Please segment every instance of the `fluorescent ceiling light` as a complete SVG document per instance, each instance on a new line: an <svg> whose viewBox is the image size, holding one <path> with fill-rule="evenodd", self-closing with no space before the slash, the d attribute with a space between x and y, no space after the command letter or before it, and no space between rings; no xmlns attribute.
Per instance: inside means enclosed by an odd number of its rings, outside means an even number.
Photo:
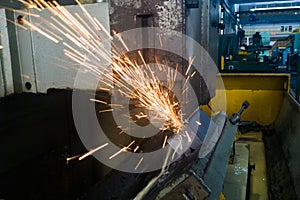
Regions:
<svg viewBox="0 0 300 200"><path fill-rule="evenodd" d="M292 9L300 9L300 6L289 6L285 7L273 7L259 8L255 8L249 9L252 11L262 11L273 10L277 10Z"/></svg>

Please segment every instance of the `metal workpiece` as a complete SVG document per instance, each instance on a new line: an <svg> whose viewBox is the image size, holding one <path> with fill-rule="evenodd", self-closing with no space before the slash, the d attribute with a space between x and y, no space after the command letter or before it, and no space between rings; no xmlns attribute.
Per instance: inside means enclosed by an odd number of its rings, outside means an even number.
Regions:
<svg viewBox="0 0 300 200"><path fill-rule="evenodd" d="M175 150L175 152L181 156L183 154L189 155L190 153L190 148L193 149L199 149L205 137L209 127L210 123L210 119L205 112L201 109L197 108L190 116L186 121L187 121L184 126L180 132L180 134L176 134L171 137L167 140L168 144ZM185 137L187 132L189 134L189 138L183 137L184 135ZM200 127L199 125L200 121L202 123ZM180 147L182 148L177 148Z"/></svg>
<svg viewBox="0 0 300 200"><path fill-rule="evenodd" d="M215 146L222 132L224 125L226 121L227 117L226 112L222 111L214 115L210 118L202 109L197 109L198 111L189 119L187 124L183 127L179 134L176 134L169 138L168 142L175 152L181 156L185 153L186 156L190 155L190 149L194 150L196 149L200 149L199 154L199 158L203 158L211 152ZM189 138L185 137L186 132L189 134Z"/></svg>
<svg viewBox="0 0 300 200"><path fill-rule="evenodd" d="M188 154L183 154L179 160L169 166L163 175L158 176L154 183L151 183L151 187L143 196L145 200L156 199L170 199L171 196L174 199L218 199L222 190L222 188L228 163L228 159L230 154L233 142L237 129L237 125L233 125L229 122L225 122L226 116L221 112L214 122L219 125L219 129L212 128L213 131L207 133L206 137L217 143L212 144L211 151L207 152L207 154L201 158L199 158L199 150L201 151L202 145L197 149L192 151ZM220 135L213 138L208 134L214 135L212 132L220 132ZM198 130L198 136L199 134L199 128Z"/></svg>
<svg viewBox="0 0 300 200"><path fill-rule="evenodd" d="M218 200L223 187L226 170L227 169L229 156L231 151L235 135L237 130L237 126L233 125L229 122L227 122L223 130L218 142L215 147L214 150L205 157L198 160L194 163L192 168L203 180L206 184L211 190L211 193L209 199Z"/></svg>
<svg viewBox="0 0 300 200"><path fill-rule="evenodd" d="M223 131L223 129L228 117L224 111L220 111L220 112L214 115L213 115L208 127L206 135L203 138L203 142L202 144L198 155L200 159L206 157L215 147Z"/></svg>
<svg viewBox="0 0 300 200"><path fill-rule="evenodd" d="M169 186L160 191L160 192L156 198L156 200L166 200L183 199L192 200L196 199L199 200L203 200L208 199L211 191L210 190L201 178L197 176L197 174L191 170L189 173L183 174L179 177Z"/></svg>

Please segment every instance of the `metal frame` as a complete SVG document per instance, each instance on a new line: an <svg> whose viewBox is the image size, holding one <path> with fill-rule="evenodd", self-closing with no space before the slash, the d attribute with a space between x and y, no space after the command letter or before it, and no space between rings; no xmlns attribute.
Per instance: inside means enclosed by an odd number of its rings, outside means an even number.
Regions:
<svg viewBox="0 0 300 200"><path fill-rule="evenodd" d="M0 43L1 47L0 52L0 97L2 97L13 93L14 91L14 85L12 75L12 68L10 52L9 39L7 28L7 21L5 20L0 20ZM6 19L6 14L4 9L0 9L0 18L2 19Z"/></svg>
<svg viewBox="0 0 300 200"><path fill-rule="evenodd" d="M42 93L46 93L48 89L53 88L61 88L59 89L73 88L74 81L78 70L80 67L66 57L63 51L64 48L62 44L56 44L32 30L26 30L11 23L7 26L7 30L5 26L4 30L9 32L9 45L4 45L8 47L7 54L11 53L12 63L10 64L5 63L5 69L10 67L11 71L4 77L10 77L10 82L15 84L13 92L19 93L23 92ZM109 18L108 3L95 3L93 4L85 4L84 6L90 13L101 21L108 31L109 29ZM7 11L5 18L7 18L17 23L17 19L20 14ZM42 17L47 19L50 16L49 11L45 10L41 12L33 10L27 10L27 12L32 12L38 14ZM64 7L71 12L79 12L80 10L79 5L71 5ZM39 22L38 19L24 15L27 20L31 22ZM30 84L30 88L25 86ZM5 58L10 57L11 56L5 56Z"/></svg>

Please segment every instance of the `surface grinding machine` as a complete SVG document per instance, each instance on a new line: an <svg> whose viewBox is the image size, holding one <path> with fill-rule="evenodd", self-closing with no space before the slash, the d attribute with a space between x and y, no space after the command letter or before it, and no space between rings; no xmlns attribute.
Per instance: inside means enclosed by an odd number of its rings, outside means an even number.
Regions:
<svg viewBox="0 0 300 200"><path fill-rule="evenodd" d="M27 133L32 133L16 143L16 151L7 153L6 148L18 137L19 128L13 127L4 118L1 124L9 124L1 131L5 133L10 132L10 136L2 134L3 138L0 151L5 164L1 169L1 181L0 198L18 197L25 195L30 199L47 197L70 199L77 198L102 199L219 199L223 184L227 165L237 127L238 119L242 111L235 115L230 122L226 113L212 111L208 114L198 108L191 115L191 119L201 121L202 127L190 124L186 125L196 133L196 140L187 151L179 153L181 157L166 169L144 173L128 173L108 168L92 158L82 162L72 161L65 163L67 156L83 153L85 149L77 135L72 119L71 102L71 91L67 88L72 88L77 69L72 70L53 64L53 58L59 61L64 60L62 48L46 40L40 35L32 31L26 31L13 24L5 24L1 29L3 50L1 60L5 61L2 68L5 75L1 74L3 96L13 93L22 93L1 99L1 112L5 115L12 111L32 116L23 120L28 124L22 132ZM192 22L193 12L202 12L202 16L209 21L201 19L201 30L210 28L197 39L216 61L217 56L213 54L217 48L217 43L208 44L209 38L218 34L218 30L211 24L218 18L216 1L203 2L190 11L186 1L163 0L161 1L133 1L86 4L86 9L94 16L100 19L104 26L108 29L120 32L133 28L154 26L174 30L192 36L198 31L187 28ZM207 105L214 95L216 88L216 78L209 79L207 83L202 76L216 77L216 71L210 71L196 77L191 83L196 93L199 105ZM145 59L151 63L153 54L168 61L171 67L179 63L185 71L187 67L187 61L167 52L146 50L145 55L150 55ZM11 189L13 177L26 177L31 175L30 184L22 189L23 194L13 193ZM20 17L20 13L1 10L3 17L16 21ZM45 186L40 177L34 177L35 173L44 174L44 178L48 180L49 186ZM193 46L188 46L181 50L183 54L194 50ZM79 8L75 4L67 7L72 12L78 12ZM19 98L26 109L15 109ZM101 98L110 98L110 93L100 93ZM42 124L36 125L37 118L46 118ZM45 18L50 17L50 13L46 11L40 14ZM39 166L47 165L48 172L43 171ZM28 17L27 20L34 21L34 17ZM7 99L14 103L6 105ZM53 124L57 124L57 130L53 129ZM14 186L21 189L21 183ZM62 114L58 117L54 110ZM13 114L11 120L18 115ZM189 17L184 14L190 12ZM4 53L11 53L8 57ZM69 65L67 61L62 65ZM104 120L102 115L99 121ZM56 183L59 188L55 190ZM36 111L31 109L36 106ZM38 192L36 188L41 188Z"/></svg>

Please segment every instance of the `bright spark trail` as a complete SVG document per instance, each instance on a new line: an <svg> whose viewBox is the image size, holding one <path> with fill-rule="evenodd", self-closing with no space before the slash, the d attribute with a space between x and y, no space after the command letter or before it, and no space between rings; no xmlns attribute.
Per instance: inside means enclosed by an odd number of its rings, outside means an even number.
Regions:
<svg viewBox="0 0 300 200"><path fill-rule="evenodd" d="M134 141L132 141L128 146L124 147L117 152L108 158L111 159L112 159L121 153L128 150L130 146L134 143L136 142Z"/></svg>
<svg viewBox="0 0 300 200"><path fill-rule="evenodd" d="M107 146L108 144L109 143L105 143L105 144L100 146L96 148L91 150L87 153L82 156L79 157L79 160L81 160L85 158L90 155L91 155L97 151L98 151L103 148Z"/></svg>
<svg viewBox="0 0 300 200"><path fill-rule="evenodd" d="M108 91L116 87L121 95L128 98L136 98L141 106L153 113L156 119L164 122L161 128L162 131L171 130L174 134L179 133L185 123L181 121L183 113L174 95L169 94L174 88L176 77L176 73L157 62L160 71L166 73L167 79L167 86L165 87L154 72L150 65L146 63L141 51L138 51L138 57L143 61L143 66L139 66L137 62L125 54L129 49L123 40L121 35L115 35L118 41L123 47L117 47L111 35L97 19L91 15L81 4L79 0L75 0L81 10L81 15L78 13L72 14L64 7L55 1L33 0L18 0L28 8L34 9L40 12L46 9L51 13L51 17L46 19L30 12L15 11L39 20L39 22L34 23L23 18L19 19L19 24L15 24L23 28L32 30L37 32L53 42L62 44L66 56L79 65L85 67L90 73L99 78L99 81L105 84L104 90ZM109 145L105 144L79 157L80 160ZM99 111L100 113L111 112L116 107L122 107L122 105L113 104L109 104L110 108ZM111 159L128 149L134 142L134 141L108 158ZM195 57L191 59L185 74L188 75ZM111 49L107 49L102 43L108 39L111 45ZM107 66L102 63L111 63L112 73L107 73ZM149 117L143 113L139 113L136 117L139 119ZM103 101L91 98L90 101L108 105ZM166 145L167 137L164 138L163 148ZM159 37L160 45L164 45L161 37ZM192 76L196 75L193 72ZM139 162L136 169L140 164Z"/></svg>

